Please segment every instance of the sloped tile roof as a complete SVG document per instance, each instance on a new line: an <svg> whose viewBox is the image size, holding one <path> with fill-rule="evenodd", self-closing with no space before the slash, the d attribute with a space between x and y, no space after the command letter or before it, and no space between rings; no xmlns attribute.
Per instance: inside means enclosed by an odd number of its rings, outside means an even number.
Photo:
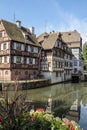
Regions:
<svg viewBox="0 0 87 130"><path fill-rule="evenodd" d="M6 31L8 36L11 38L9 39L16 41L24 43L31 44L35 46L40 46L40 45L37 40L35 36L30 33L29 29L23 27L19 28L18 28L16 24L3 20L1 20ZM23 33L28 36L28 39L25 38L23 34Z"/></svg>
<svg viewBox="0 0 87 130"><path fill-rule="evenodd" d="M73 31L65 32L61 32L63 41L65 41L67 43L80 42L80 38L81 38L79 33L75 30Z"/></svg>
<svg viewBox="0 0 87 130"><path fill-rule="evenodd" d="M59 33L55 33L55 32L51 34L50 34L48 38L44 40L44 41L42 45L43 48L46 49L52 49L54 47L55 43L58 38Z"/></svg>
<svg viewBox="0 0 87 130"><path fill-rule="evenodd" d="M48 37L50 35L46 32L43 33L37 37L38 42L43 42L45 37Z"/></svg>

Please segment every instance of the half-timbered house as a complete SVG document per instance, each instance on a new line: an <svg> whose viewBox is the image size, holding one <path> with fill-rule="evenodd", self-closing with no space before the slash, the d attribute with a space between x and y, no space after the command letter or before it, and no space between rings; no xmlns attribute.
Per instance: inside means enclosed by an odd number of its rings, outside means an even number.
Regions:
<svg viewBox="0 0 87 130"><path fill-rule="evenodd" d="M17 21L16 24L12 23L9 22L4 20L0 20L0 80L24 80L37 78L37 77L39 74L40 69L39 71L40 66L39 57L41 49L41 47L38 43L34 34L34 28L29 29L22 26L20 21Z"/></svg>
<svg viewBox="0 0 87 130"><path fill-rule="evenodd" d="M55 83L64 81L69 80L71 79L72 69L72 55L73 57L71 50L67 45L65 42L64 43L61 37L61 33L53 32L49 34L48 33L44 33L39 36L38 35L38 39L37 37L39 43L41 44L43 49L42 48L41 55L41 63L40 61L41 65L40 64L41 68L41 74L45 76L44 77L50 80L52 82L50 83Z"/></svg>

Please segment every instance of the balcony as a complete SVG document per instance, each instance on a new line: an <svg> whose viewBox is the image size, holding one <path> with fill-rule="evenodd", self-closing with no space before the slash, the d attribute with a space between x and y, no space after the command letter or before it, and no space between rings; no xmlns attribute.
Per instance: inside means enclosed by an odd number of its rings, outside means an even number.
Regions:
<svg viewBox="0 0 87 130"><path fill-rule="evenodd" d="M27 69L28 67L28 65L26 64L11 64L11 68L14 69L14 68L17 69L25 69L23 68Z"/></svg>
<svg viewBox="0 0 87 130"><path fill-rule="evenodd" d="M64 68L53 68L53 71L64 71Z"/></svg>
<svg viewBox="0 0 87 130"><path fill-rule="evenodd" d="M22 55L22 52L20 51L15 50L11 50L11 54L14 55Z"/></svg>
<svg viewBox="0 0 87 130"><path fill-rule="evenodd" d="M34 70L35 69L38 69L39 66L37 65L33 65Z"/></svg>
<svg viewBox="0 0 87 130"><path fill-rule="evenodd" d="M4 50L0 51L0 57L2 55L6 55L10 54L10 50L5 50L3 51Z"/></svg>
<svg viewBox="0 0 87 130"><path fill-rule="evenodd" d="M29 56L32 57L38 57L39 56L38 53L29 53Z"/></svg>
<svg viewBox="0 0 87 130"><path fill-rule="evenodd" d="M6 69L11 67L10 64L0 64L0 69Z"/></svg>

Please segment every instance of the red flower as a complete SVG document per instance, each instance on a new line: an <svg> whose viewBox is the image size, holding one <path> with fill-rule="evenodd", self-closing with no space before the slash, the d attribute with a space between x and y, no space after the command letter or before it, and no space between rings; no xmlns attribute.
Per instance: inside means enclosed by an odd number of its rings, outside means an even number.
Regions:
<svg viewBox="0 0 87 130"><path fill-rule="evenodd" d="M72 123L70 123L70 130L75 130L75 129Z"/></svg>
<svg viewBox="0 0 87 130"><path fill-rule="evenodd" d="M36 111L39 111L44 112L44 108L36 108Z"/></svg>

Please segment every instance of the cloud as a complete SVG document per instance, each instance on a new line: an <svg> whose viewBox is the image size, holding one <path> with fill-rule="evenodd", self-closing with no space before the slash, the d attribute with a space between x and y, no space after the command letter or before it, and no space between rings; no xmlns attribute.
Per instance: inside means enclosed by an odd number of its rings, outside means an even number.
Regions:
<svg viewBox="0 0 87 130"><path fill-rule="evenodd" d="M65 24L64 22L60 24L59 30L62 31L71 31L76 30L80 33L81 37L82 37L83 43L87 41L87 20L83 19L80 19L71 14L65 14L66 22L65 20Z"/></svg>
<svg viewBox="0 0 87 130"><path fill-rule="evenodd" d="M54 10L55 8L55 12L58 14L55 14L59 17L55 18L55 21L57 22L49 21L49 22L47 21L44 25L44 27L42 24L43 27L38 28L38 32L40 32L37 34L40 34L46 31L47 32L49 33L50 32L54 30L55 31L63 32L64 31L70 31L77 30L80 34L82 38L83 43L87 42L87 19L81 19L77 16L74 14L72 14L67 11L63 10L63 9L59 4L57 0L51 0L53 7Z"/></svg>

